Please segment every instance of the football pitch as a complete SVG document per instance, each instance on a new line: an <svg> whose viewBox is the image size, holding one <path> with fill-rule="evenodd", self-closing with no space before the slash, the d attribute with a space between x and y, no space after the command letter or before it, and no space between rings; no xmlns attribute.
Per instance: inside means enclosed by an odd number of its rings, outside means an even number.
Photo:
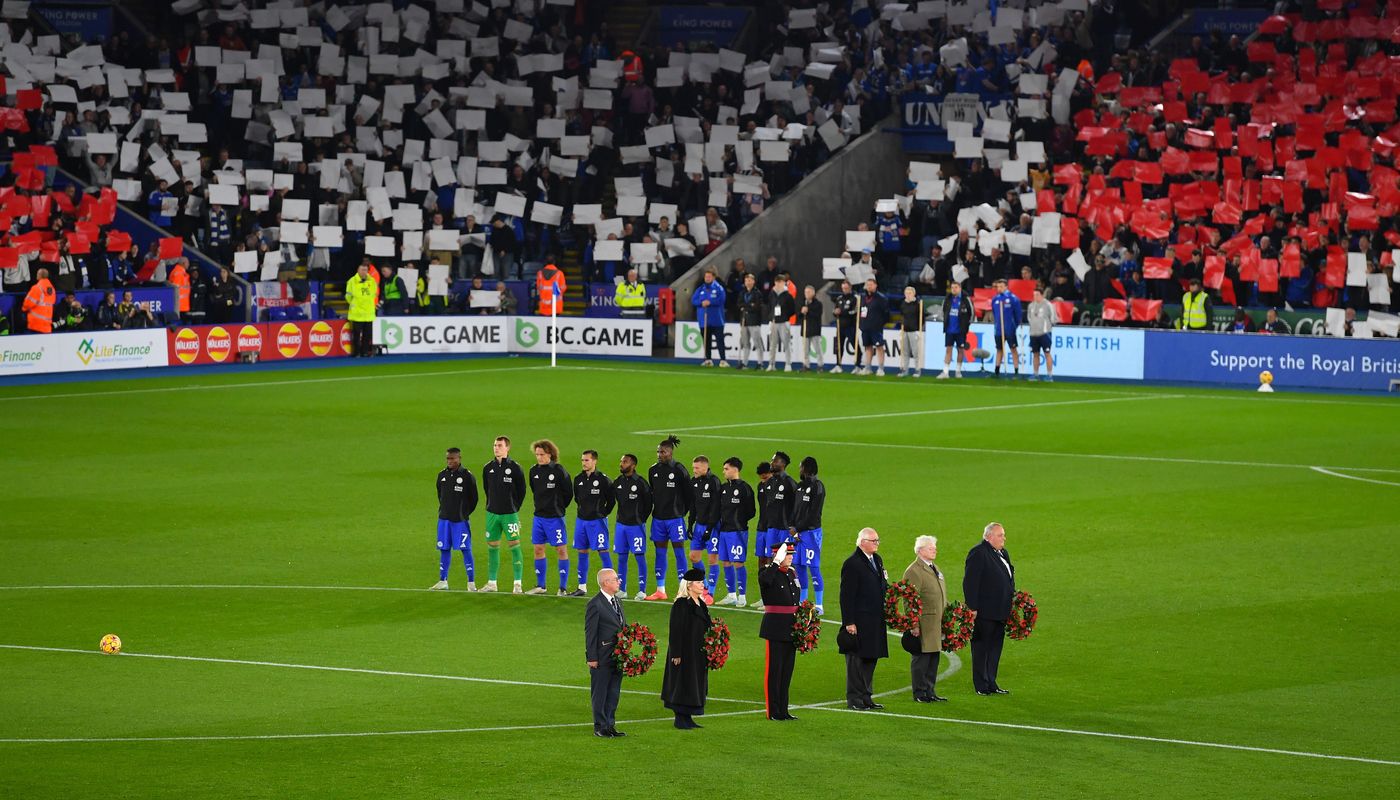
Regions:
<svg viewBox="0 0 1400 800"><path fill-rule="evenodd" d="M675 365L515 359L407 361L312 369L258 370L0 388L7 501L0 532L0 797L659 797L697 791L719 796L882 797L913 790L976 797L1394 797L1400 782L1400 647L1391 624L1400 614L1400 400L1377 397L1109 385L754 374ZM479 480L495 435L512 437L514 459L529 468L531 439L554 439L571 474L586 447L613 478L623 451L649 465L665 432L681 437L676 459L742 457L745 480L775 449L818 458L828 494L824 522L827 620L839 619L838 573L862 525L877 528L890 577L902 575L917 534L935 534L951 599L961 599L963 560L989 520L1004 523L1020 587L1035 594L1041 618L1030 640L1006 643L999 680L1012 694L982 698L972 691L966 650L942 661L936 706L912 702L907 656L894 639L874 678L884 712L848 712L833 623L816 651L798 658L792 694L797 723L764 721L758 613L715 607L734 632L728 666L713 674L703 731L676 731L659 699L662 667L624 683L617 740L592 737L580 598L558 598L551 547L547 597L468 594L460 558L453 561L450 592L426 591L437 578L435 476L450 445ZM628 602L628 615L664 637L669 603ZM485 582L484 508L472 516L479 584ZM108 632L123 637L123 655L100 655L97 641ZM527 532L524 584L534 584Z"/></svg>

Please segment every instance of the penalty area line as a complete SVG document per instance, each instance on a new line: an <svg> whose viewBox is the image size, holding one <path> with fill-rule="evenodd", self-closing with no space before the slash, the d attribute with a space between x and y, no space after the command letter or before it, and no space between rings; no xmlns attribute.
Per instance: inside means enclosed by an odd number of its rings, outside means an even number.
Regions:
<svg viewBox="0 0 1400 800"><path fill-rule="evenodd" d="M1333 470L1318 466L1312 466L1308 468L1318 473L1335 477L1345 479L1395 487L1400 487L1400 482L1387 481L1356 476L1344 474Z"/></svg>

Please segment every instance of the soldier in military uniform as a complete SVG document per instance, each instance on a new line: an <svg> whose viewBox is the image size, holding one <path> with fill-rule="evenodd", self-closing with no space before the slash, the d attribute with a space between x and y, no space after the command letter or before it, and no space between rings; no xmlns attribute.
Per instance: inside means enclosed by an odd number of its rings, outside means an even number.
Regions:
<svg viewBox="0 0 1400 800"><path fill-rule="evenodd" d="M791 565L794 545L788 540L773 545L773 560L760 569L758 579L765 611L760 627L760 637L766 640L765 667L765 705L767 718L776 721L797 720L789 711L789 692L795 663L796 647L793 638L796 608L799 601L800 587Z"/></svg>

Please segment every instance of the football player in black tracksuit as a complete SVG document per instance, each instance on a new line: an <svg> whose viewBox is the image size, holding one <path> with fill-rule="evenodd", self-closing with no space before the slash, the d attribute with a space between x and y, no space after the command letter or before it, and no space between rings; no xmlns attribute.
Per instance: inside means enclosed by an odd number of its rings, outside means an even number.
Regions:
<svg viewBox="0 0 1400 800"><path fill-rule="evenodd" d="M453 447L446 451L446 468L438 473L436 481L439 510L436 541L440 556L440 580L431 588L437 590L448 590L448 579L452 550L457 549L461 551L468 580L468 591L474 591L474 564L471 546L469 518L478 505L478 491L476 481L472 474L461 466L461 449Z"/></svg>
<svg viewBox="0 0 1400 800"><path fill-rule="evenodd" d="M691 485L692 500L689 520L690 542L690 561L692 568L701 568L707 551L709 561L705 587L707 604L713 603L713 593L719 570L718 562L719 546L717 526L720 514L720 480L710 470L709 458L702 455L693 459Z"/></svg>
<svg viewBox="0 0 1400 800"><path fill-rule="evenodd" d="M538 463L529 470L529 482L534 501L534 511L532 525L532 543L534 547L534 568L537 585L526 594L546 595L546 574L547 570L546 547L553 546L556 550L559 572L559 586L557 594L562 597L568 594L566 587L569 571L566 531L565 512L573 499L572 480L566 469L559 464L559 449L551 440L541 439L531 444Z"/></svg>
<svg viewBox="0 0 1400 800"><path fill-rule="evenodd" d="M725 480L721 487L720 517L718 525L720 558L723 563L728 595L716 605L743 607L747 604L744 595L747 579L746 559L748 546L748 524L755 514L755 496L752 488L739 477L742 469L742 461L735 456L725 460L723 469Z"/></svg>
<svg viewBox="0 0 1400 800"><path fill-rule="evenodd" d="M645 588L647 567L645 550L647 534L644 526L652 510L652 499L650 486L645 479L636 473L637 457L629 453L623 455L620 462L620 476L612 483L616 506L616 516L614 552L618 555L617 568L619 579L619 592L625 594L625 581L628 569L628 554L634 556L638 568L636 600L646 600Z"/></svg>
<svg viewBox="0 0 1400 800"><path fill-rule="evenodd" d="M689 479L681 465L673 460L674 448L681 443L675 436L669 436L657 446L658 461L649 468L648 477L653 502L650 538L656 549L655 582L654 592L646 600L667 600L666 584L667 542L674 551L678 585L685 571L685 544L687 537L686 518L690 511L692 500Z"/></svg>
<svg viewBox="0 0 1400 800"><path fill-rule="evenodd" d="M615 503L611 479L597 469L598 452L592 449L583 451L581 458L582 471L574 478L573 492L577 518L575 525L573 546L577 552L578 589L570 594L577 597L586 596L589 570L589 550L598 552L603 568L612 569L613 565L608 544L608 517Z"/></svg>

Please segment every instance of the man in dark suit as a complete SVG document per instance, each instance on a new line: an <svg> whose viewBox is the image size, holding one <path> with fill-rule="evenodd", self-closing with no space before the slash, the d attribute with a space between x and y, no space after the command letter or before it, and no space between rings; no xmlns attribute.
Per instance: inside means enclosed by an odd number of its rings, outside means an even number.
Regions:
<svg viewBox="0 0 1400 800"><path fill-rule="evenodd" d="M966 559L963 586L965 601L973 616L974 629L971 641L972 675L975 691L980 695L1009 694L1008 690L1002 689L997 682L998 665L1004 642L1006 621L1009 616L1014 590L1014 569L1009 554L1005 549L1006 534L1001 524L993 522L984 528L983 541L971 549Z"/></svg>
<svg viewBox="0 0 1400 800"><path fill-rule="evenodd" d="M872 528L866 527L858 533L857 549L842 565L840 599L842 622L846 632L856 637L855 651L846 653L848 709L857 710L874 710L884 708L873 700L873 675L878 659L888 657L888 646L884 616L884 601L888 580L881 558L878 554L879 534Z"/></svg>
<svg viewBox="0 0 1400 800"><path fill-rule="evenodd" d="M590 684L594 730L594 735L603 738L620 737L626 735L615 728L615 712L620 697L622 674L613 663L612 654L620 629L625 625L625 617L622 610L618 575L613 569L603 569L598 572L599 593L589 600L585 614L585 632L586 658L590 673Z"/></svg>

